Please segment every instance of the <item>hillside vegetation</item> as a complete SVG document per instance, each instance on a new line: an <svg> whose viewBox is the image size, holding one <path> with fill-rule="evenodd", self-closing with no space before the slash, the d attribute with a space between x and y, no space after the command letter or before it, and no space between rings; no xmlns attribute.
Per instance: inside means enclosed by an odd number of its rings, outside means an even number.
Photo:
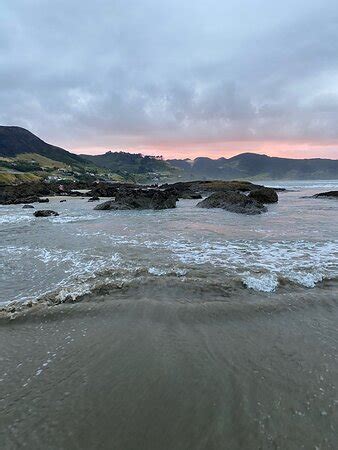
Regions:
<svg viewBox="0 0 338 450"><path fill-rule="evenodd" d="M216 160L204 157L200 157L193 160L169 160L168 162L174 166L181 169L186 178L235 179L254 179L258 180L271 179L338 179L338 160L322 159L318 158L314 159L298 159L271 157L253 153L243 153L228 159L224 158L220 158Z"/></svg>
<svg viewBox="0 0 338 450"><path fill-rule="evenodd" d="M178 171L171 165L160 157L148 156L144 156L141 154L136 154L124 152L112 152L110 151L101 155L81 155L82 158L100 167L111 169L118 173L131 173L136 174L159 173L166 173L170 174Z"/></svg>

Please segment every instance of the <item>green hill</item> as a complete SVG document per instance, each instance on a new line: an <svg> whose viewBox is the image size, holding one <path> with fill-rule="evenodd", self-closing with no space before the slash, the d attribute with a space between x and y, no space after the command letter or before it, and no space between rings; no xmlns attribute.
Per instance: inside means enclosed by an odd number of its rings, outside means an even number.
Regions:
<svg viewBox="0 0 338 450"><path fill-rule="evenodd" d="M170 164L182 170L184 178L197 179L270 179L338 179L338 160L324 159L317 158L311 159L297 159L273 157L252 153L243 153L230 158L211 159L206 157L200 157L193 160L167 160Z"/></svg>
<svg viewBox="0 0 338 450"><path fill-rule="evenodd" d="M140 154L136 154L124 152L112 152L110 151L101 155L81 155L82 158L100 167L110 169L118 173L148 174L149 173L174 173L178 170L160 157L148 156L144 156Z"/></svg>
<svg viewBox="0 0 338 450"><path fill-rule="evenodd" d="M71 165L82 165L86 162L79 156L69 152L61 148L47 143L42 140L29 131L23 128L14 126L0 126L0 156L13 158L21 154L28 153L38 154L49 159Z"/></svg>

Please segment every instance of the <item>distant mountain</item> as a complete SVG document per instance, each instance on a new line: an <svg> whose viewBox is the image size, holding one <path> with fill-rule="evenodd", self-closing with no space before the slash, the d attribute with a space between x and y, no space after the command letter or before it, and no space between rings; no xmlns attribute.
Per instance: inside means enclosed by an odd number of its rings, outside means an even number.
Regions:
<svg viewBox="0 0 338 450"><path fill-rule="evenodd" d="M178 159L164 160L160 157L146 156L124 152L110 152L100 155L76 155L59 147L48 144L24 128L13 126L0 126L0 157L14 158L22 155L22 160L29 158L31 153L50 160L78 167L84 173L88 171L94 172L106 170L122 176L125 179L129 179L129 174L135 174L137 182L146 178L155 180L163 176L168 179L241 179L338 179L338 160L322 159L318 158L310 159L299 159L281 158L252 153L245 153L229 158L211 159L207 157L199 157L193 160L187 159ZM54 166L44 160L43 166ZM15 167L19 170L17 161Z"/></svg>
<svg viewBox="0 0 338 450"><path fill-rule="evenodd" d="M158 173L165 173L176 172L175 168L167 162L158 157L150 156L144 156L140 154L135 154L124 152L113 152L109 151L101 155L81 155L81 157L89 162L94 164L99 167L110 169L117 173L131 173L135 174Z"/></svg>
<svg viewBox="0 0 338 450"><path fill-rule="evenodd" d="M14 126L0 126L0 156L12 158L24 153L31 153L38 154L50 159L72 165L83 165L85 162L80 156L73 154L59 147L48 144L29 131L23 128Z"/></svg>
<svg viewBox="0 0 338 450"><path fill-rule="evenodd" d="M338 160L322 159L318 158L310 159L296 159L273 157L252 153L243 153L228 159L224 158L220 158L215 160L205 157L200 157L193 160L186 159L182 160L175 159L166 161L181 170L184 177L192 179L202 178L217 179L241 179L245 178L266 179L338 179Z"/></svg>

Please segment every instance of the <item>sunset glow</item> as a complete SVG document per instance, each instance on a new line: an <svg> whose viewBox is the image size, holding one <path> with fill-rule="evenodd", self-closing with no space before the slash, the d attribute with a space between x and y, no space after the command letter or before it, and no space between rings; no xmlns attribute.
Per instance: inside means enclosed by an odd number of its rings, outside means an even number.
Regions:
<svg viewBox="0 0 338 450"><path fill-rule="evenodd" d="M279 157L291 158L295 159L300 158L321 158L338 159L338 144L332 143L325 145L319 143L315 143L267 142L263 143L251 142L231 142L221 143L205 143L179 144L174 147L171 145L163 143L155 146L150 145L146 146L118 147L114 146L98 147L91 147L75 148L74 152L80 154L101 154L110 151L127 151L133 153L140 153L150 155L162 155L165 159L186 158L192 159L203 156L215 159L222 157L228 158L236 155L240 153L250 152Z"/></svg>

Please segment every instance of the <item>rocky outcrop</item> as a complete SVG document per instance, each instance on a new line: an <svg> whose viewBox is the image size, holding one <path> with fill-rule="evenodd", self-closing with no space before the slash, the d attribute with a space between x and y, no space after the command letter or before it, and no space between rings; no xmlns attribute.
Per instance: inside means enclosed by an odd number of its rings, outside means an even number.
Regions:
<svg viewBox="0 0 338 450"><path fill-rule="evenodd" d="M0 186L0 204L18 204L31 203L38 202L42 196L46 196L55 195L55 192L53 188L45 183L41 182L35 183L24 183L17 185L10 185Z"/></svg>
<svg viewBox="0 0 338 450"><path fill-rule="evenodd" d="M38 210L34 212L34 216L37 217L45 217L54 216L58 216L60 215L56 212L52 210Z"/></svg>
<svg viewBox="0 0 338 450"><path fill-rule="evenodd" d="M197 200L198 199L202 199L202 195L200 193L188 192L184 192L178 197L181 199L193 199Z"/></svg>
<svg viewBox="0 0 338 450"><path fill-rule="evenodd" d="M182 194L189 192L198 193L198 194L207 195L214 192L237 191L244 192L248 192L259 189L265 187L263 186L254 184L250 182L246 181L239 181L209 180L201 181L179 182L171 184L165 184L160 187L163 189L168 189L175 190L180 198Z"/></svg>
<svg viewBox="0 0 338 450"><path fill-rule="evenodd" d="M127 208L118 208L115 201L113 200L109 200L102 203L101 203L94 208L94 210L112 210L125 209L129 209Z"/></svg>
<svg viewBox="0 0 338 450"><path fill-rule="evenodd" d="M89 197L88 202L90 202L99 201L100 199L100 197L98 196L94 196L90 198Z"/></svg>
<svg viewBox="0 0 338 450"><path fill-rule="evenodd" d="M84 194L81 192L74 190L70 190L72 191L68 191L67 194L68 196L75 197L83 197Z"/></svg>
<svg viewBox="0 0 338 450"><path fill-rule="evenodd" d="M264 187L250 191L249 195L248 196L253 199L261 203L265 204L274 203L278 202L278 196L275 190L271 188Z"/></svg>
<svg viewBox="0 0 338 450"><path fill-rule="evenodd" d="M197 206L203 208L221 208L231 212L250 215L259 214L267 211L267 208L261 203L243 194L238 192L227 191L225 192L217 192L213 194L207 198L198 203Z"/></svg>
<svg viewBox="0 0 338 450"><path fill-rule="evenodd" d="M115 196L115 200L108 201L98 205L93 209L98 210L120 210L143 209L152 209L156 210L174 208L176 207L177 198L169 192L152 189L135 189L133 190L119 190Z"/></svg>
<svg viewBox="0 0 338 450"><path fill-rule="evenodd" d="M0 204L14 204L33 203L37 202L42 203L50 201L42 197L59 195L66 196L83 196L83 193L73 190L76 185L77 184L71 183L63 185L58 183L50 183L39 181L40 182L24 183L13 185L0 185ZM82 188L82 184L80 184L78 188Z"/></svg>
<svg viewBox="0 0 338 450"><path fill-rule="evenodd" d="M26 209L34 209L34 206L29 204L26 204L21 208Z"/></svg>
<svg viewBox="0 0 338 450"><path fill-rule="evenodd" d="M329 192L324 192L316 194L312 197L317 198L334 198L338 199L338 191L327 191Z"/></svg>
<svg viewBox="0 0 338 450"><path fill-rule="evenodd" d="M136 184L128 183L116 183L100 182L95 185L86 195L90 197L115 197L115 196L120 189L133 189L138 186L134 185Z"/></svg>
<svg viewBox="0 0 338 450"><path fill-rule="evenodd" d="M7 200L1 203L2 204L24 204L37 203L39 199L39 197L27 197L23 198L14 198L10 200Z"/></svg>

